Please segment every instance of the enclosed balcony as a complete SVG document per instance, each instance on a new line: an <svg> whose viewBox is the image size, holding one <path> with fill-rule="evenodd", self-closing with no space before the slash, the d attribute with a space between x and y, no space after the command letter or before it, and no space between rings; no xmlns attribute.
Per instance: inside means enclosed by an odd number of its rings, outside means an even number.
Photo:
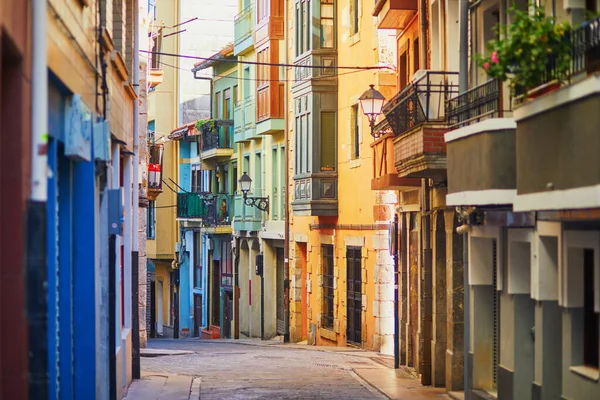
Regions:
<svg viewBox="0 0 600 400"><path fill-rule="evenodd" d="M200 193L190 193L187 192L183 193L177 193L177 218L185 220L201 220L207 216L207 210L202 197Z"/></svg>
<svg viewBox="0 0 600 400"><path fill-rule="evenodd" d="M431 178L435 180L445 180L446 158L446 148L444 140L444 133L448 131L448 125L445 113L445 103L458 93L458 73L450 72L444 72L422 71L419 76L403 89L383 107L383 112L395 136L394 143L394 157L396 169L400 178Z"/></svg>
<svg viewBox="0 0 600 400"><path fill-rule="evenodd" d="M256 134L267 134L284 131L283 104L285 98L284 89L284 84L280 82L272 82L262 87L258 88L257 93L257 115Z"/></svg>
<svg viewBox="0 0 600 400"><path fill-rule="evenodd" d="M234 213L232 206L232 195L228 194L209 195L211 194L203 196L206 214L203 220L203 232L214 234L230 234L232 231L232 221Z"/></svg>
<svg viewBox="0 0 600 400"><path fill-rule="evenodd" d="M250 141L255 135L255 119L256 111L254 97L247 97L237 103L234 109L234 142L237 143Z"/></svg>
<svg viewBox="0 0 600 400"><path fill-rule="evenodd" d="M594 208L600 207L600 158L597 153L600 146L599 128L600 124L600 16L581 25L570 36L572 50L570 76L566 85L525 100L514 112L516 124L516 168L517 196L514 203L514 211L554 210ZM554 78L550 72L543 83L539 86L553 84Z"/></svg>
<svg viewBox="0 0 600 400"><path fill-rule="evenodd" d="M395 29L399 30L403 29L410 20L416 13L418 4L417 0L377 0L373 11L372 15L377 18L377 29Z"/></svg>
<svg viewBox="0 0 600 400"><path fill-rule="evenodd" d="M251 3L242 10L234 19L234 56L242 55L254 46L254 5Z"/></svg>
<svg viewBox="0 0 600 400"><path fill-rule="evenodd" d="M516 192L516 152L515 141L516 125L509 110L505 110L510 104L504 93L502 83L496 80L490 80L454 98L447 103L447 114L450 127L454 129L445 134L447 150L447 167L448 187L447 204L451 206L472 205L476 206L495 205L512 205Z"/></svg>
<svg viewBox="0 0 600 400"><path fill-rule="evenodd" d="M201 127L201 158L203 163L208 164L209 170L216 162L229 159L234 153L233 147L234 143L233 127L234 121L232 120L215 120L217 121L208 122Z"/></svg>
<svg viewBox="0 0 600 400"><path fill-rule="evenodd" d="M238 195L234 197L234 218L233 229L236 231L261 231L263 214L267 214L257 208L245 205L243 197Z"/></svg>
<svg viewBox="0 0 600 400"><path fill-rule="evenodd" d="M382 122L375 126L374 130L383 134L370 145L373 150L373 177L371 181L371 190L413 190L421 185L420 179L414 178L401 178L399 177L394 164L394 135L385 119Z"/></svg>

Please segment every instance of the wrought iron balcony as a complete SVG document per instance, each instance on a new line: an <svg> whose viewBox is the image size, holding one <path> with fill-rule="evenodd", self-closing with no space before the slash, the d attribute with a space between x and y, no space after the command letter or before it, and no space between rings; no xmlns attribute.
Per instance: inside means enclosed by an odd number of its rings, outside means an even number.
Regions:
<svg viewBox="0 0 600 400"><path fill-rule="evenodd" d="M480 121L488 118L503 117L504 111L503 102L502 83L495 79L491 79L483 84L473 88L448 101L446 108L446 112L448 123L452 128L456 128Z"/></svg>
<svg viewBox="0 0 600 400"><path fill-rule="evenodd" d="M402 134L419 125L428 122L446 123L445 105L448 100L458 93L458 72L425 71L422 76L418 78L404 88L384 106L383 111L390 126L396 136Z"/></svg>
<svg viewBox="0 0 600 400"><path fill-rule="evenodd" d="M207 209L201 194L197 193L184 193L177 193L177 218L186 219L200 219L204 218L207 214Z"/></svg>
<svg viewBox="0 0 600 400"><path fill-rule="evenodd" d="M207 227L227 226L231 226L232 217L234 214L232 208L232 195L228 194L204 194L203 199L206 209L206 215L203 221L203 225Z"/></svg>

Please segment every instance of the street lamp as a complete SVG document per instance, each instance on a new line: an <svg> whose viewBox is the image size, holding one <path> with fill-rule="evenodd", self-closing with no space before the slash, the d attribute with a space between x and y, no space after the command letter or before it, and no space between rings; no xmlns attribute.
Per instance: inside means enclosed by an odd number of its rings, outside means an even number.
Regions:
<svg viewBox="0 0 600 400"><path fill-rule="evenodd" d="M385 99L385 98L380 92L375 89L373 84L371 84L369 89L362 94L359 99L363 113L368 117L369 122L371 130L371 134L375 139L379 139L380 133L374 131L375 122L377 117L381 112Z"/></svg>
<svg viewBox="0 0 600 400"><path fill-rule="evenodd" d="M244 202L246 205L255 207L262 211L268 211L269 207L269 197L248 197L247 194L250 191L252 180L245 171L242 176L238 181L243 195Z"/></svg>

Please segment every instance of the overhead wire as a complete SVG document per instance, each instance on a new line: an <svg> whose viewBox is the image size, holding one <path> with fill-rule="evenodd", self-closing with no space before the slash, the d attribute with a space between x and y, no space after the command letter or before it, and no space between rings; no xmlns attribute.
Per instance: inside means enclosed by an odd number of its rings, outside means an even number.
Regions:
<svg viewBox="0 0 600 400"><path fill-rule="evenodd" d="M309 65L300 65L285 63L271 63L254 61L223 58L221 59L217 59L209 57L194 56L174 53L156 52L144 50L140 50L140 52L153 55L157 55L204 61L214 61L247 65L273 66L280 67L286 67L315 69L334 69L341 70L339 69L360 70L374 70L393 69L389 66L331 66Z"/></svg>
<svg viewBox="0 0 600 400"><path fill-rule="evenodd" d="M206 78L219 78L240 80L245 81L268 82L301 82L308 81L312 79L322 79L363 72L366 70L354 70L351 71L340 73L334 75L326 76L311 77L302 79L269 79L247 78L240 77L236 76L222 75L212 75L214 76L207 75ZM166 63L162 61L158 61L159 64L180 70L185 71L191 72L191 70L181 67ZM324 69L331 68L329 67L319 67Z"/></svg>

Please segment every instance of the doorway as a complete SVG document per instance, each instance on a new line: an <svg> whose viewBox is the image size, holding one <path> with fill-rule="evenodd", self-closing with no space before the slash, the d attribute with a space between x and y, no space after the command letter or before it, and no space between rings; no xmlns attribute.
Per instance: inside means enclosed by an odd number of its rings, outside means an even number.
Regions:
<svg viewBox="0 0 600 400"><path fill-rule="evenodd" d="M284 302L285 298L284 283L284 248L276 248L276 331L277 335L285 335L285 309Z"/></svg>
<svg viewBox="0 0 600 400"><path fill-rule="evenodd" d="M158 309L156 321L156 331L159 336L163 336L163 287L164 285L162 280L158 280L157 282L158 290L157 309Z"/></svg>
<svg viewBox="0 0 600 400"><path fill-rule="evenodd" d="M231 338L232 313L233 307L233 300L232 291L228 290L224 290L223 293L224 294L223 299L223 328L221 338Z"/></svg>
<svg viewBox="0 0 600 400"><path fill-rule="evenodd" d="M213 260L212 281L212 285L211 312L211 325L220 326L220 261Z"/></svg>
<svg viewBox="0 0 600 400"><path fill-rule="evenodd" d="M194 337L201 337L202 323L202 294L195 294L194 297Z"/></svg>
<svg viewBox="0 0 600 400"><path fill-rule="evenodd" d="M347 258L347 342L353 344L362 346L362 288L361 259L361 247L347 247L346 260Z"/></svg>

